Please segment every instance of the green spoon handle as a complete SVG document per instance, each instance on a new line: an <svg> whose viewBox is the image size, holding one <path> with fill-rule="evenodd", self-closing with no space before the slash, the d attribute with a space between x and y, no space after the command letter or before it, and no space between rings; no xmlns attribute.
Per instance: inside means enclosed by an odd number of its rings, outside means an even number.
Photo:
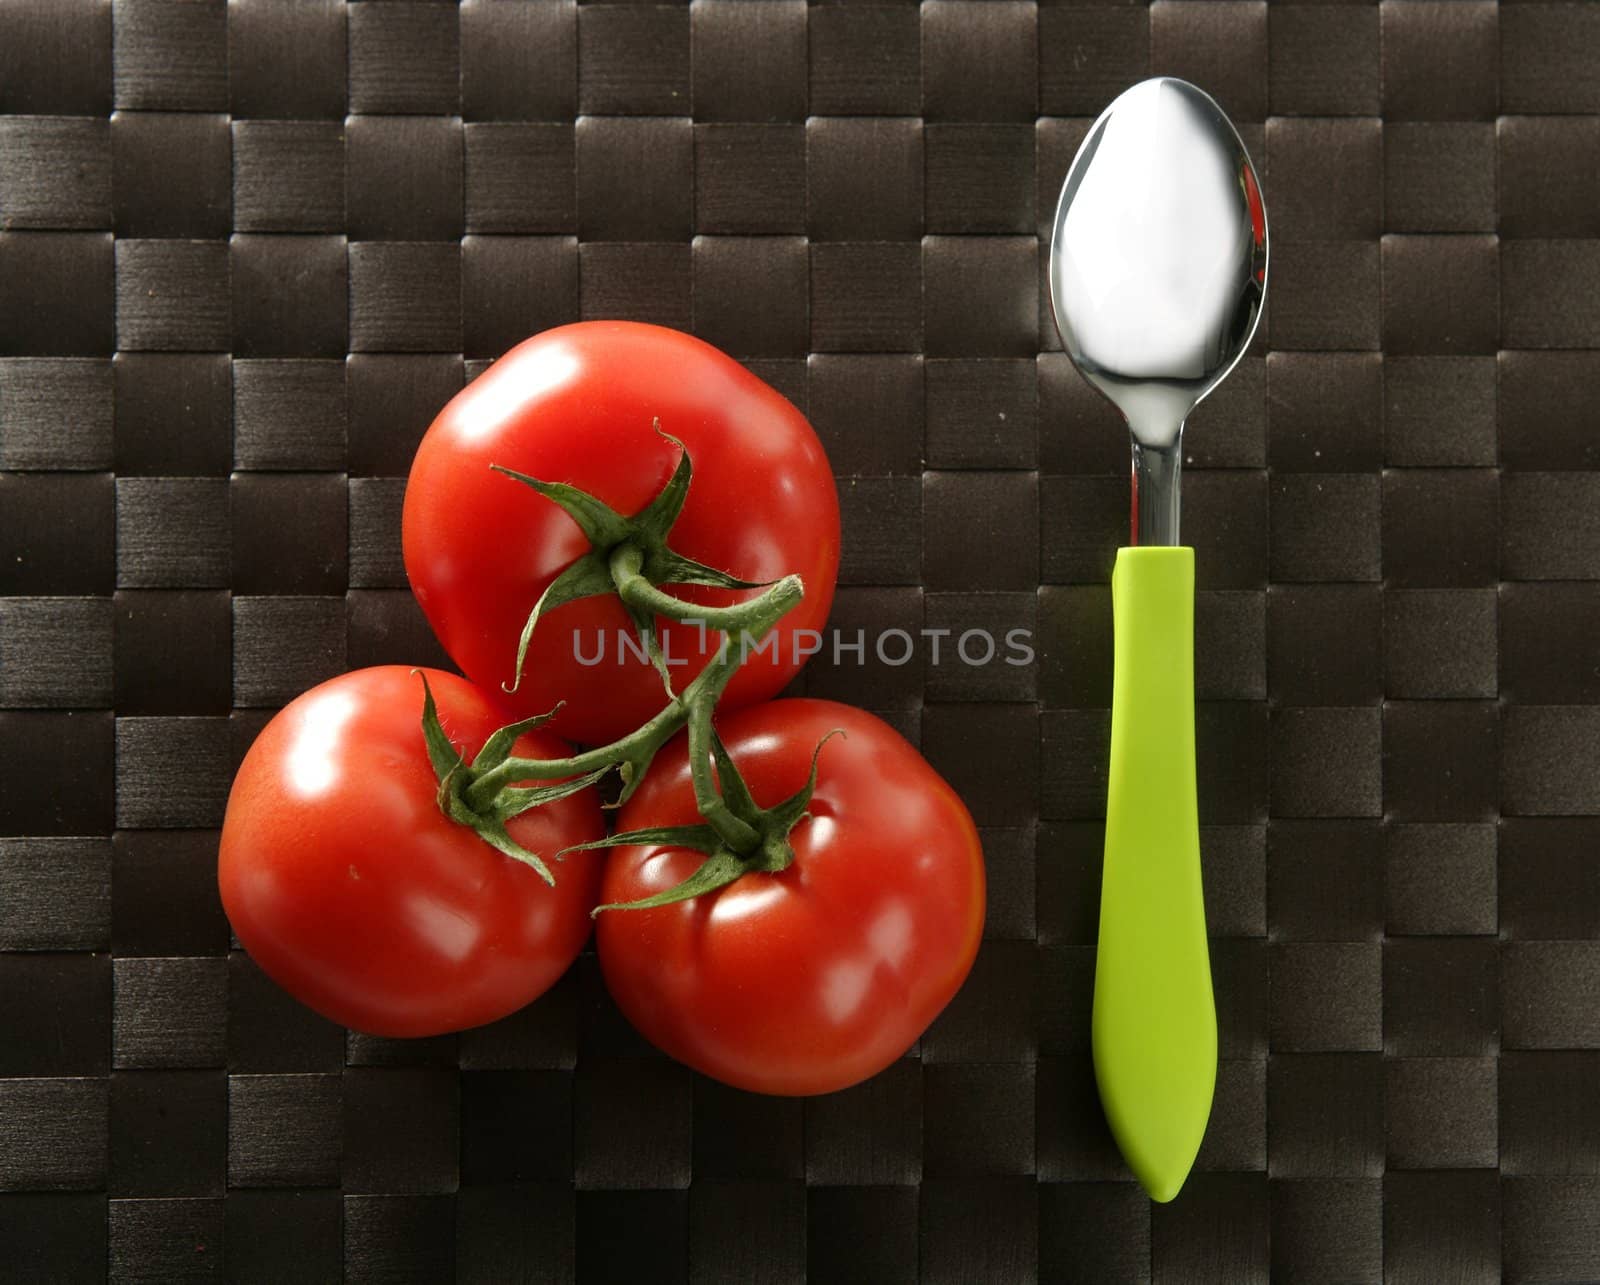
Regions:
<svg viewBox="0 0 1600 1285"><path fill-rule="evenodd" d="M1164 1202L1176 1195L1190 1171L1208 1122L1216 1076L1217 1038L1200 870L1195 778L1193 678L1193 550L1187 547L1145 546L1120 549L1112 579L1115 665L1103 881L1092 1025L1096 1078L1108 1123L1128 1164L1153 1199Z"/></svg>

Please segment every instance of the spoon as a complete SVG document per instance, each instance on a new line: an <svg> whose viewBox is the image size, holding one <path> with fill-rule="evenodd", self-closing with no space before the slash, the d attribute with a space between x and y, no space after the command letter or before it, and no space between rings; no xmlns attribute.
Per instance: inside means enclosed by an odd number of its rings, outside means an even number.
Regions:
<svg viewBox="0 0 1600 1285"><path fill-rule="evenodd" d="M1162 77L1137 83L1117 97L1092 126L1065 178L1054 221L1049 267L1054 316L1065 350L1081 374L1121 411L1131 431L1133 542L1119 550L1112 578L1115 666L1102 895L1092 1023L1095 1077L1110 1128L1127 1162L1153 1200L1175 1197L1191 1169L1209 1118L1216 1073L1217 1035L1201 884L1195 779L1193 691L1193 549L1178 545L1182 431L1189 412L1230 372L1252 340L1266 293L1267 223L1256 175L1238 134L1215 100L1188 82Z"/></svg>

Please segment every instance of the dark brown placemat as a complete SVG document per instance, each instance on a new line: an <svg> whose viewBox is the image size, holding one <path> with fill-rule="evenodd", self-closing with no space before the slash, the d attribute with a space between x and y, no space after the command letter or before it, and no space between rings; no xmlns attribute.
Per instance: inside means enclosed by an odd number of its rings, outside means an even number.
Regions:
<svg viewBox="0 0 1600 1285"><path fill-rule="evenodd" d="M1600 351L1600 4L852 4L719 0L683 5L115 0L0 2L0 900L0 1277L7 1280L704 1281L1379 1281L1596 1280L1600 1267ZM970 983L913 1054L861 1089L806 1103L736 1094L651 1053L614 1012L589 957L546 999L496 1027L412 1045L350 1037L287 1000L230 943L211 880L231 766L276 705L347 665L440 659L404 584L396 523L410 449L440 403L525 333L587 316L633 316L697 330L808 408L839 472L847 546L835 622L845 629L1033 628L1041 656L1032 669L812 665L803 687L886 711L960 788L983 827L993 891L986 943ZM1124 433L1063 360L1040 295L1042 232L1076 143L1110 96L1149 71L1186 75L1221 99L1263 170L1274 239L1270 314L1255 351L1191 423L1184 528L1197 549L1202 835L1224 1054L1210 1135L1182 1197L1154 1208L1128 1179L1101 1122L1086 1050L1109 686L1109 562L1127 521Z"/></svg>

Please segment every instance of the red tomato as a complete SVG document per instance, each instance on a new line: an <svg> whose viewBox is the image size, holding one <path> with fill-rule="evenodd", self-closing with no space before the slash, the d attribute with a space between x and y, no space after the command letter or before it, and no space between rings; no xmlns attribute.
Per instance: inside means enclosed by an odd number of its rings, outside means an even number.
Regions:
<svg viewBox="0 0 1600 1285"><path fill-rule="evenodd" d="M423 688L415 671L391 665L346 673L306 692L276 715L251 746L232 787L221 836L218 876L224 907L241 942L264 971L303 1003L335 1021L374 1036L415 1037L472 1027L508 1015L543 993L565 971L588 937L603 861L577 852L556 867L553 889L529 866L505 856L438 811L436 782L420 728ZM513 839L548 860L563 846L600 837L605 829L593 789L537 808L507 823ZM456 747L471 757L501 720L484 696L458 676L427 670L443 725ZM522 737L515 754L556 758L570 752L560 740L539 730Z"/></svg>
<svg viewBox="0 0 1600 1285"><path fill-rule="evenodd" d="M500 688L513 677L518 639L531 609L551 580L590 546L575 523L551 501L489 467L496 464L545 481L572 484L631 517L659 493L678 463L680 448L655 432L653 421L687 447L695 471L686 503L668 539L683 556L749 581L766 582L794 572L803 578L806 597L776 628L777 656L752 656L733 679L722 702L729 709L776 694L805 662L805 630L820 630L827 619L837 573L840 544L837 492L815 431L791 403L729 357L692 336L652 325L606 320L573 324L544 332L511 350L445 406L423 439L409 475L403 518L404 557L411 584L440 641L466 674L516 717L539 713L567 701L551 728L585 743L609 742L641 724L665 704L661 679L635 651L620 654L619 638L633 633L629 618L614 593L578 600L540 619L517 692L507 697ZM717 632L661 622L676 687L680 691L716 650ZM691 601L726 605L755 593L697 587L672 590ZM604 645L600 664L578 663L575 646L591 661Z"/></svg>
<svg viewBox="0 0 1600 1285"><path fill-rule="evenodd" d="M817 742L834 727L846 732L823 747L810 815L790 832L795 862L780 873L749 873L714 894L647 910L606 910L598 917L597 946L610 993L640 1032L675 1059L733 1086L773 1094L820 1094L847 1087L880 1071L910 1048L967 977L979 945L985 911L985 876L979 837L969 813L955 792L899 734L872 714L833 702L796 699L763 704L719 720L719 731L758 804L768 808L803 787ZM665 748L619 819L618 830L697 822L684 737ZM636 900L675 886L696 869L703 856L693 850L647 845L615 849L606 868L602 897L606 903Z"/></svg>

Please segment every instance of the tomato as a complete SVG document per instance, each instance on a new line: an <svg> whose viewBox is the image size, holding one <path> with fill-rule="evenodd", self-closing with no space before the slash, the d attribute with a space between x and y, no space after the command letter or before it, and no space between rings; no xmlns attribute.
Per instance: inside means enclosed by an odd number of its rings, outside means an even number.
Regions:
<svg viewBox="0 0 1600 1285"><path fill-rule="evenodd" d="M825 454L811 426L791 403L732 359L692 336L652 325L598 320L551 329L513 348L447 405L427 431L413 462L404 503L403 548L410 583L437 636L460 668L516 718L566 704L550 729L587 743L608 742L632 730L664 706L663 682L638 652L620 646L634 628L614 593L580 599L541 617L515 693L501 691L513 676L518 640L531 609L554 577L591 547L573 520L552 501L490 467L494 464L544 481L570 484L601 499L623 516L636 515L663 489L680 458L680 448L653 427L684 443L694 470L687 500L668 540L676 553L747 581L766 582L793 573L803 578L806 598L775 628L776 652L750 657L730 685L723 702L727 709L767 698L781 689L805 661L810 641L802 631L820 631L828 616L838 567L840 542L837 492ZM718 646L717 631L662 621L659 627L677 691L687 684ZM671 591L694 602L726 605L755 592L695 587Z"/></svg>
<svg viewBox="0 0 1600 1285"><path fill-rule="evenodd" d="M961 986L977 953L984 919L985 878L979 837L969 813L955 792L899 734L872 714L832 702L799 699L771 702L719 719L719 732L757 803L768 808L804 787L816 744L833 728L844 730L822 748L809 813L790 833L794 863L778 873L747 873L717 892L647 910L609 909L598 916L597 945L605 978L617 1004L642 1034L669 1055L727 1084L766 1093L792 1095L828 1093L872 1076L907 1051ZM665 748L619 818L618 830L694 824L696 813L684 737ZM705 859L694 850L656 844L616 848L608 861L601 895L605 904L639 900L679 884Z"/></svg>
<svg viewBox="0 0 1600 1285"><path fill-rule="evenodd" d="M392 665L346 673L306 692L274 717L249 749L232 787L221 836L218 877L224 906L238 938L264 971L298 999L330 1019L368 1034L396 1037L425 1036L487 1023L523 1007L557 980L587 940L603 863L590 853L575 853L555 867L555 887L438 811L436 779L421 733L422 683L416 672ZM549 860L559 848L603 836L603 818L592 788L512 818L507 828L517 843ZM458 676L426 670L446 732L459 750L473 754L501 721L484 696ZM515 754L559 758L569 751L555 736L537 730L520 738Z"/></svg>

